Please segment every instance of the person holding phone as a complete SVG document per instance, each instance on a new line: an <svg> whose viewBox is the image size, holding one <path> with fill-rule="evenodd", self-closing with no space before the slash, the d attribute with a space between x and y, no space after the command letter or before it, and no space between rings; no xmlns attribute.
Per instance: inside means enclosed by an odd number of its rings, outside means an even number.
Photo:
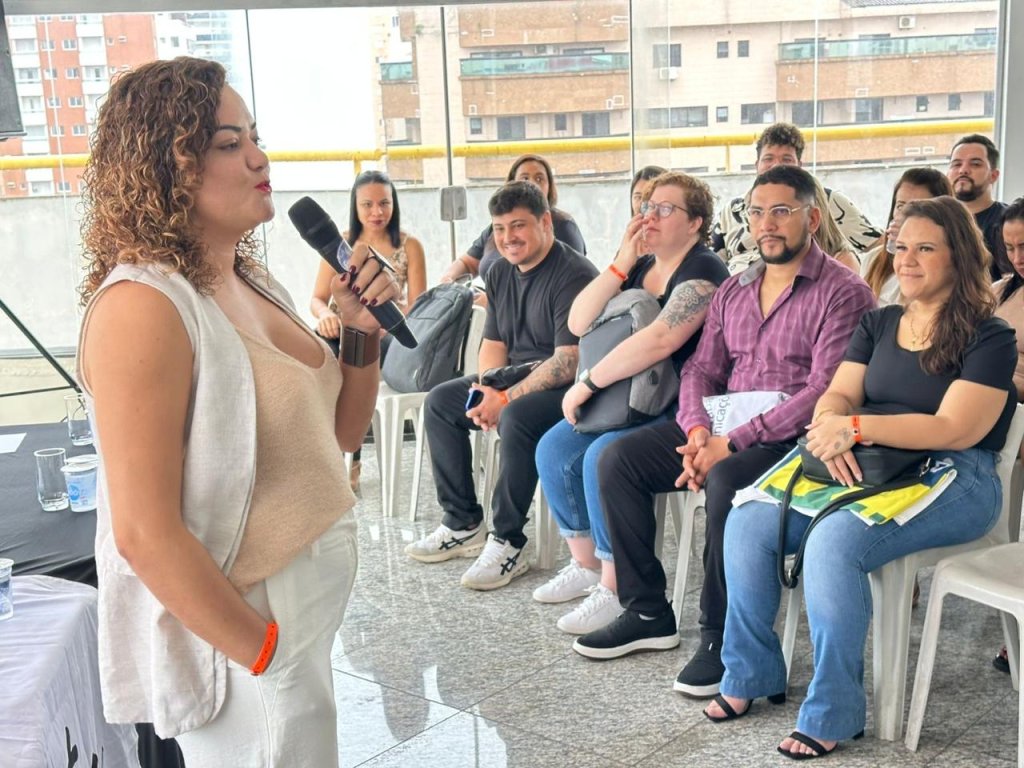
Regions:
<svg viewBox="0 0 1024 768"><path fill-rule="evenodd" d="M303 764L338 766L337 723L330 653L354 579L358 559L354 501L337 451L358 448L371 416L379 381L379 325L365 305L397 298L398 285L359 244L346 271L329 285L341 319L342 364L300 319L283 287L264 269L253 230L274 216L269 167L253 118L219 63L183 57L148 63L117 77L100 109L85 175L83 242L88 261L77 370L94 425L100 471L96 556L99 579L99 666L105 718L112 723L152 722L159 737L176 737L188 767L239 765Z"/></svg>

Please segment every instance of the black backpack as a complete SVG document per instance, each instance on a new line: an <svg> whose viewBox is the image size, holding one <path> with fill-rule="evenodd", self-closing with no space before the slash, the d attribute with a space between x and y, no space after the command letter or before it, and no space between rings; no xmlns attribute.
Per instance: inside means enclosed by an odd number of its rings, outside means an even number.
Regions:
<svg viewBox="0 0 1024 768"><path fill-rule="evenodd" d="M418 296L406 318L407 325L418 341L417 347L410 349L397 344L390 344L382 369L382 378L393 390L404 393L428 391L437 385L460 375L460 356L468 331L472 310L473 290L466 285L450 284L439 284Z"/></svg>

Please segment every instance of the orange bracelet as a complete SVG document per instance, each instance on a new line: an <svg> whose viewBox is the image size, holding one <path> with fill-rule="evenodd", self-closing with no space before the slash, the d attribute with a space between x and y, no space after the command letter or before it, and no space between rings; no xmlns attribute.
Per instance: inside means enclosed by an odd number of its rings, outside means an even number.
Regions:
<svg viewBox="0 0 1024 768"><path fill-rule="evenodd" d="M625 281L628 276L616 267L614 263L613 263L608 267L608 271L614 275L621 281Z"/></svg>
<svg viewBox="0 0 1024 768"><path fill-rule="evenodd" d="M510 401L507 392L504 390L500 390L496 392L498 396L504 406L508 406Z"/></svg>
<svg viewBox="0 0 1024 768"><path fill-rule="evenodd" d="M692 437L693 433L699 429L708 429L702 425L698 425L691 428L687 433L687 443L692 442Z"/></svg>
<svg viewBox="0 0 1024 768"><path fill-rule="evenodd" d="M851 418L852 420L852 427L854 439L854 443L857 444L862 442L862 438L860 420L860 414L853 414Z"/></svg>
<svg viewBox="0 0 1024 768"><path fill-rule="evenodd" d="M255 662L250 669L252 676L258 676L264 673L272 657L277 644L278 632L278 626L276 622L270 622L267 626L264 642L259 654Z"/></svg>

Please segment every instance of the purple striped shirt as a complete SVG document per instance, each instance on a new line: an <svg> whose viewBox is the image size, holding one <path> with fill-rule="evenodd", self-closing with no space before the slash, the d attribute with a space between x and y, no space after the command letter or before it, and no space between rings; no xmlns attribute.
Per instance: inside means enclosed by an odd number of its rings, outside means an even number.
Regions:
<svg viewBox="0 0 1024 768"><path fill-rule="evenodd" d="M685 433L698 426L711 427L701 398L731 392L758 391L782 391L792 396L788 400L731 431L728 436L739 451L756 444L794 440L809 422L817 399L825 392L863 313L877 306L871 290L858 275L828 256L813 242L792 285L783 291L765 318L760 308L759 291L763 277L763 266L760 262L743 273L731 277L718 288L711 301L699 345L682 370L677 421Z"/></svg>

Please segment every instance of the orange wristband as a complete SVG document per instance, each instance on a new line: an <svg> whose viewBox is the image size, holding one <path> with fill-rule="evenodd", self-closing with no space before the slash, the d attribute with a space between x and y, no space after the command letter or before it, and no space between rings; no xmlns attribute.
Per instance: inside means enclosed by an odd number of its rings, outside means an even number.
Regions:
<svg viewBox="0 0 1024 768"><path fill-rule="evenodd" d="M255 662L250 669L252 676L258 676L264 673L272 657L277 644L278 632L278 626L276 622L270 622L267 626L264 642L259 654Z"/></svg>
<svg viewBox="0 0 1024 768"><path fill-rule="evenodd" d="M860 414L855 414L851 416L852 422L852 428L854 439L854 443L857 444L862 442L862 438L860 420Z"/></svg>
<svg viewBox="0 0 1024 768"><path fill-rule="evenodd" d="M496 393L504 406L509 405L509 398L507 392L504 390L500 390Z"/></svg>
<svg viewBox="0 0 1024 768"><path fill-rule="evenodd" d="M617 268L613 262L607 269L621 281L625 281L627 279L627 275Z"/></svg>
<svg viewBox="0 0 1024 768"><path fill-rule="evenodd" d="M688 443L692 441L692 436L694 432L700 429L708 429L701 425L693 427L687 432L687 441Z"/></svg>

